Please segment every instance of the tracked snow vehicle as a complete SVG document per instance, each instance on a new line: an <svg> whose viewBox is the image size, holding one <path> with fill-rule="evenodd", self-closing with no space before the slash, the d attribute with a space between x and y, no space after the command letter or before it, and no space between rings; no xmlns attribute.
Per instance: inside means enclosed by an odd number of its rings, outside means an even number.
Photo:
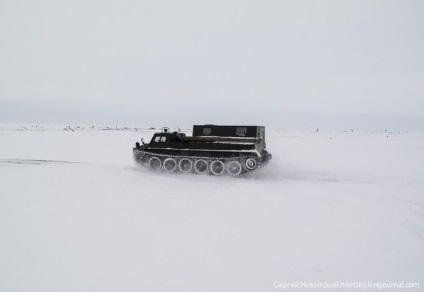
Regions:
<svg viewBox="0 0 424 292"><path fill-rule="evenodd" d="M220 175L226 174L237 177L245 175L254 171L262 167L268 163L272 156L266 149L265 136L265 127L259 126L229 126L207 125L194 125L192 136L186 136L186 134L181 132L170 132L168 128L163 128L161 132L155 133L148 144L137 142L133 150L133 155L135 160L142 165L155 171L159 171L181 173L190 173Z"/></svg>

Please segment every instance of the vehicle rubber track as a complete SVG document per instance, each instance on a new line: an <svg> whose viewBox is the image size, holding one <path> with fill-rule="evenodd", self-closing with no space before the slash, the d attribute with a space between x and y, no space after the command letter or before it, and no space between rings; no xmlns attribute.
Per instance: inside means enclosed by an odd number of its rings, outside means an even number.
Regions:
<svg viewBox="0 0 424 292"><path fill-rule="evenodd" d="M256 171L261 168L261 166L265 165L268 161L262 161L262 159L254 155L246 155L230 157L216 157L180 155L159 154L142 151L134 151L134 157L135 161L139 163L145 167L153 170L150 166L150 162L153 157L159 158L161 162L159 168L154 171L166 171L164 168L164 161L168 158L172 158L178 165L181 160L185 159L190 160L192 165L191 169L187 173L203 174L216 175L227 175L232 176L237 178L244 177ZM241 165L241 170L239 174L235 175L230 174L227 170L228 164L233 161L237 161ZM211 164L216 161L222 161L224 165L224 169L222 173L218 174L214 174L211 169ZM207 162L207 170L203 173L199 173L195 171L194 165L198 160L203 160ZM250 169L246 166L246 162L248 159L252 159L256 162L254 168ZM174 173L184 173L177 167L172 171L167 171Z"/></svg>

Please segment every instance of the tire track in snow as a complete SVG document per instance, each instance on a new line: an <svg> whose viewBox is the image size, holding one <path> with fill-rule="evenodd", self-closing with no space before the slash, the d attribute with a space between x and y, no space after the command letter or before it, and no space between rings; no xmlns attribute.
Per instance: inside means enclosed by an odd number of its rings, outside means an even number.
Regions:
<svg viewBox="0 0 424 292"><path fill-rule="evenodd" d="M89 164L85 162L68 161L54 160L34 159L0 159L0 164L32 164L32 165L49 164Z"/></svg>

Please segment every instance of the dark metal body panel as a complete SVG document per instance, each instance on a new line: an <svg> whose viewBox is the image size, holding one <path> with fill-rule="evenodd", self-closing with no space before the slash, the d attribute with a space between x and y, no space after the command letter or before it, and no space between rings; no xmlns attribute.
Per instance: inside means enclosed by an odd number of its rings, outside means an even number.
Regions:
<svg viewBox="0 0 424 292"><path fill-rule="evenodd" d="M204 136L209 136L232 137L252 137L254 138L259 137L258 134L259 128L265 128L258 126L229 126L207 125L193 125L193 137Z"/></svg>
<svg viewBox="0 0 424 292"><path fill-rule="evenodd" d="M196 156L201 155L205 155L210 157L217 156L232 156L245 155L251 153L256 156L258 156L256 147L259 143L253 143L250 141L237 140L239 141L217 141L213 142L209 141L198 141L195 139L190 139L193 137L185 137L182 139L176 139L175 137L176 133L156 133L153 137L151 141L144 150L153 153L175 155L192 155ZM159 139L159 142L154 141ZM160 138L167 138L165 139Z"/></svg>

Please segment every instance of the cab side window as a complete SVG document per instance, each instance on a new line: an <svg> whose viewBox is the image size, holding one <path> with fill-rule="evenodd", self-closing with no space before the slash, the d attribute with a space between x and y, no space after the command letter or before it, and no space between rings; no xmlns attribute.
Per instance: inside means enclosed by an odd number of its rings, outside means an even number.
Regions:
<svg viewBox="0 0 424 292"><path fill-rule="evenodd" d="M203 135L211 135L212 129L210 128L203 128Z"/></svg>
<svg viewBox="0 0 424 292"><path fill-rule="evenodd" d="M237 127L236 130L236 136L242 136L242 137L246 136L247 132L247 128L245 127Z"/></svg>
<svg viewBox="0 0 424 292"><path fill-rule="evenodd" d="M154 139L154 142L157 143L163 143L167 141L167 137L166 136L158 135L160 136L156 136Z"/></svg>

